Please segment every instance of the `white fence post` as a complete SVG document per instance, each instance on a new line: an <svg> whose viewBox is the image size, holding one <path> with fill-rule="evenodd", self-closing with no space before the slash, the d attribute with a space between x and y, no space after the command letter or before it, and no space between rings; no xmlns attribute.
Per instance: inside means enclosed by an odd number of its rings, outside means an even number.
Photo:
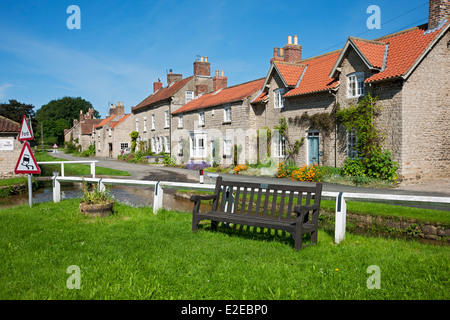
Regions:
<svg viewBox="0 0 450 320"><path fill-rule="evenodd" d="M163 198L163 189L160 184L160 181L158 181L155 186L154 191L153 211L154 214L157 214L158 210L162 208Z"/></svg>
<svg viewBox="0 0 450 320"><path fill-rule="evenodd" d="M335 243L339 243L340 242L344 239L346 230L346 203L343 192L340 192L336 199L336 203L335 224Z"/></svg>
<svg viewBox="0 0 450 320"><path fill-rule="evenodd" d="M99 178L98 183L98 191L101 192L102 192L106 190L106 188L103 182L102 183L102 178Z"/></svg>
<svg viewBox="0 0 450 320"><path fill-rule="evenodd" d="M64 177L65 176L64 173L64 164L65 163L61 162L61 176Z"/></svg>
<svg viewBox="0 0 450 320"><path fill-rule="evenodd" d="M90 166L90 170L93 178L95 178L95 162L91 162Z"/></svg>
<svg viewBox="0 0 450 320"><path fill-rule="evenodd" d="M57 177L57 175L56 175L52 177L53 183L53 199L54 203L58 203L60 200L60 182L56 179Z"/></svg>

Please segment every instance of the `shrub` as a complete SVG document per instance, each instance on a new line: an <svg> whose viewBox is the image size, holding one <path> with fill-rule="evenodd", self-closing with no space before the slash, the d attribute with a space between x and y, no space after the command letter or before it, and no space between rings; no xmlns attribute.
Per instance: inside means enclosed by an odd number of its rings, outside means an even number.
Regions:
<svg viewBox="0 0 450 320"><path fill-rule="evenodd" d="M203 161L200 163L195 163L191 161L191 162L184 166L185 169L194 170L199 170L204 169L210 167L210 164L209 164L204 161Z"/></svg>
<svg viewBox="0 0 450 320"><path fill-rule="evenodd" d="M247 165L242 164L240 165L236 165L234 169L233 169L235 174L237 174L241 171L243 171L247 170Z"/></svg>
<svg viewBox="0 0 450 320"><path fill-rule="evenodd" d="M325 174L325 170L320 166L316 163L317 164L305 165L298 169L293 171L291 175L291 180L298 181L318 182L322 181Z"/></svg>

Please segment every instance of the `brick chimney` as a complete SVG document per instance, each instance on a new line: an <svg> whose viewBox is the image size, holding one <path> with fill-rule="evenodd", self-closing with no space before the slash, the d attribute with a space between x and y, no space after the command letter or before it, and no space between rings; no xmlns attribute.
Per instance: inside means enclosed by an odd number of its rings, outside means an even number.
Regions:
<svg viewBox="0 0 450 320"><path fill-rule="evenodd" d="M432 29L436 27L441 20L447 18L450 14L450 0L429 0L429 10L428 29Z"/></svg>
<svg viewBox="0 0 450 320"><path fill-rule="evenodd" d="M109 113L110 117L112 115L124 115L124 109L123 102L118 102L116 106L112 105L111 106Z"/></svg>
<svg viewBox="0 0 450 320"><path fill-rule="evenodd" d="M284 46L284 61L289 62L297 62L301 61L302 57L302 49L301 45L298 44L298 37L296 34L293 39L295 40L292 43L292 36L288 36L288 42L289 43Z"/></svg>
<svg viewBox="0 0 450 320"><path fill-rule="evenodd" d="M160 89L161 89L163 85L160 79L158 77L158 81L153 83L153 91L154 93Z"/></svg>
<svg viewBox="0 0 450 320"><path fill-rule="evenodd" d="M224 72L222 69L220 72L220 76L219 74L219 70L216 70L216 74L214 78L213 76L213 91L215 91L226 88L227 86L227 77L224 76Z"/></svg>
<svg viewBox="0 0 450 320"><path fill-rule="evenodd" d="M272 64L273 61L284 61L284 49L282 48L275 47L273 56L270 60L270 64Z"/></svg>
<svg viewBox="0 0 450 320"><path fill-rule="evenodd" d="M194 63L194 76L210 76L210 64L208 61L208 57L200 57L200 60L196 60Z"/></svg>
<svg viewBox="0 0 450 320"><path fill-rule="evenodd" d="M182 74L176 74L172 73L172 69L170 69L169 74L167 76L167 82L169 87L172 83L182 80Z"/></svg>

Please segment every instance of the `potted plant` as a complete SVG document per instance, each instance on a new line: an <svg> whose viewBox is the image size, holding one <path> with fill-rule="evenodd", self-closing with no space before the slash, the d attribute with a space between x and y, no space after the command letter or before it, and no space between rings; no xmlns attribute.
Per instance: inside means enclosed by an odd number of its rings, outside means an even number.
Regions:
<svg viewBox="0 0 450 320"><path fill-rule="evenodd" d="M92 191L90 191L87 182L83 181L82 189L83 191L83 198L80 204L80 210L82 214L93 216L108 216L113 210L113 206L114 202L111 197L109 193L109 187L106 187L104 191L94 187Z"/></svg>

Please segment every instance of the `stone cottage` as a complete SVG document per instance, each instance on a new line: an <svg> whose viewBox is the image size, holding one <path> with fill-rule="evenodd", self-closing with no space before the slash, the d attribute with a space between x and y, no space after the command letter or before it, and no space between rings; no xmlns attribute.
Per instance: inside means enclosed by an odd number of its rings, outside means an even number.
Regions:
<svg viewBox="0 0 450 320"><path fill-rule="evenodd" d="M76 145L81 146L81 151L87 150L92 143L94 143L93 136L92 134L96 125L98 125L103 119L96 119L94 115L94 109L90 107L88 111L85 115L81 109L79 119L73 119L73 127L64 131L64 141L68 142L72 140Z"/></svg>
<svg viewBox="0 0 450 320"><path fill-rule="evenodd" d="M120 102L115 105L112 104L109 110L107 117L94 127L94 131L92 133L94 143L95 141L96 156L103 157L116 157L121 154L121 151L126 148L130 147L131 143L131 139L130 134L132 130L133 123L131 118L131 114L125 114L123 102Z"/></svg>
<svg viewBox="0 0 450 320"><path fill-rule="evenodd" d="M348 132L341 126L322 127L313 119L327 118L323 115L334 113L335 107L345 108L356 103L367 94L378 97L382 110L375 123L384 134L384 146L392 151L393 157L400 165L398 172L399 180L404 182L439 178L450 175L449 103L450 41L448 17L450 2L430 0L429 23L372 40L350 37L342 49L307 59L301 58L301 47L296 36L288 38L288 44L283 48L275 48L270 69L260 95L252 101L256 109L260 108L261 123L271 129L278 124L280 118L284 117L289 125L289 140L304 140L296 161L299 165L315 163L330 166L342 166L345 158L355 156L355 132ZM279 157L284 158L284 142L280 140Z"/></svg>
<svg viewBox="0 0 450 320"><path fill-rule="evenodd" d="M17 139L20 131L21 124L0 115L0 178L9 178L15 176L22 176L14 173L14 170L20 155L23 146L21 142Z"/></svg>
<svg viewBox="0 0 450 320"><path fill-rule="evenodd" d="M220 75L217 69L215 78L222 77L220 85L214 84L214 91L189 102L172 113L172 141L174 145L171 155L175 155L178 162L194 161L193 162L205 161L212 164L231 163L234 145L238 145L240 158L239 162L244 163L245 159L256 163L256 141L258 125L256 121L255 111L251 103L252 99L260 92L264 79L260 79L227 88L227 80L222 71Z"/></svg>
<svg viewBox="0 0 450 320"><path fill-rule="evenodd" d="M173 140L171 136L173 131L172 127L171 114L184 105L204 94L213 91L213 85L217 86L223 83L224 77L219 75L212 77L210 74L210 63L207 57L202 57L193 63L193 75L184 79L182 74L178 74L172 73L172 69L167 75L167 86L163 87L161 79L154 83L153 89L153 93L132 109L132 118L135 123L131 131L139 131L139 139L144 142L149 149L156 153L164 152L169 153L172 148L171 143Z"/></svg>

